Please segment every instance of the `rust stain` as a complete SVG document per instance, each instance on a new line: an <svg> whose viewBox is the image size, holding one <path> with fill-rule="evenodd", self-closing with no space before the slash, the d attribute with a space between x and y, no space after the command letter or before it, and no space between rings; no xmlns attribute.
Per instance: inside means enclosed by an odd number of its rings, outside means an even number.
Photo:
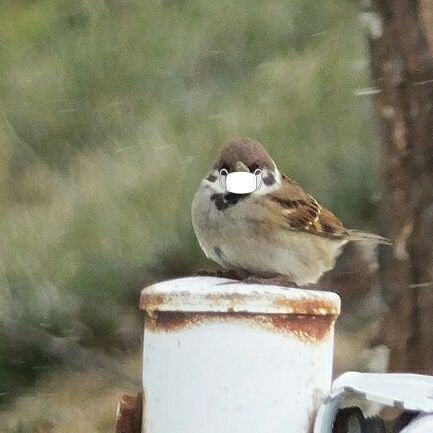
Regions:
<svg viewBox="0 0 433 433"><path fill-rule="evenodd" d="M221 301L224 302L230 302L236 305L237 303L241 303L247 299L251 299L253 298L258 299L258 297L253 295L254 294L248 295L247 295L236 293L216 293L214 294L207 294L203 297L207 300L211 301L216 304L220 303Z"/></svg>
<svg viewBox="0 0 433 433"><path fill-rule="evenodd" d="M271 324L273 329L280 332L292 334L300 340L312 342L319 342L326 338L335 320L333 316L318 316L312 315L308 316L304 315L281 315L268 315L264 316L267 322Z"/></svg>
<svg viewBox="0 0 433 433"><path fill-rule="evenodd" d="M269 305L275 308L283 309L285 313L289 314L314 315L338 315L340 311L338 306L333 302L329 300L319 299L313 296L308 298L295 300L273 294L268 296L264 295L231 293L219 293L215 294L208 294L204 295L204 299L211 302L215 305L226 305L229 301L228 311L240 310L243 303L254 301L260 302L264 299L269 298ZM147 311L158 311L162 305L172 302L175 298L171 295L154 294L141 291L140 308ZM176 295L176 298L184 294L183 293ZM189 294L185 292L185 297Z"/></svg>
<svg viewBox="0 0 433 433"><path fill-rule="evenodd" d="M193 313L171 312L156 312L151 315L146 315L145 322L145 328L154 332L173 332L191 328L207 322L224 322L241 321L246 322L249 326L253 326L279 333L291 335L301 341L308 343L318 343L324 340L328 335L336 319L336 315L269 314L233 313L230 314L222 313Z"/></svg>
<svg viewBox="0 0 433 433"><path fill-rule="evenodd" d="M116 433L141 433L142 415L142 401L142 393L139 393L135 396L127 395L123 395L119 402L118 411L115 430Z"/></svg>
<svg viewBox="0 0 433 433"><path fill-rule="evenodd" d="M339 308L331 301L322 299L318 299L313 297L300 300L291 300L284 297L274 296L273 303L274 307L280 307L286 309L288 313L293 312L297 314L312 315L335 315L339 314Z"/></svg>
<svg viewBox="0 0 433 433"><path fill-rule="evenodd" d="M170 301L171 297L164 295L149 294L147 293L143 290L141 293L140 300L140 308L144 310L156 310L162 305Z"/></svg>
<svg viewBox="0 0 433 433"><path fill-rule="evenodd" d="M172 332L181 330L185 328L189 328L195 325L199 324L203 322L204 313L194 313L172 312L159 312L149 316L145 316L145 329L147 329L158 332L160 331L167 332Z"/></svg>

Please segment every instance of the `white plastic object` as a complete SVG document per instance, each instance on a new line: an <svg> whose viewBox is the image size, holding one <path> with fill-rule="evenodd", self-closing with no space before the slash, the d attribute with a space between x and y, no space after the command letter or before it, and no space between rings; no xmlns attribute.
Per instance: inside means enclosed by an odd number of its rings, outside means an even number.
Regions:
<svg viewBox="0 0 433 433"><path fill-rule="evenodd" d="M427 415L421 414L399 433L433 433L433 415L429 414Z"/></svg>
<svg viewBox="0 0 433 433"><path fill-rule="evenodd" d="M220 172L220 182L223 188L232 193L241 194L247 194L255 191L260 188L262 182L261 175L262 171L260 169L256 169L254 173L241 171L228 173L224 168Z"/></svg>
<svg viewBox="0 0 433 433"><path fill-rule="evenodd" d="M342 375L333 382L332 387L332 392L319 409L315 424L314 433L331 433L333 422L343 400L349 396L358 396L372 402L411 411L418 411L428 413L433 413L433 377L429 376L413 374L393 373L369 373L347 372Z"/></svg>
<svg viewBox="0 0 433 433"><path fill-rule="evenodd" d="M306 433L312 430L317 409L325 395L329 394L331 383L334 331L334 323L340 311L340 300L337 294L256 284L246 284L233 280L209 277L191 277L158 283L142 291L141 306L145 313L143 371L143 433L286 433L291 432Z"/></svg>

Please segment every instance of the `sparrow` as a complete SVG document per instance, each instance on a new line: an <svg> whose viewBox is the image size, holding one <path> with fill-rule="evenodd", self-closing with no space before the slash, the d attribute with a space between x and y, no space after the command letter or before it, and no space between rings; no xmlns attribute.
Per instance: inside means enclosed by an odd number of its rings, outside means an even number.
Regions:
<svg viewBox="0 0 433 433"><path fill-rule="evenodd" d="M209 259L213 260L226 270L233 271L238 275L253 276L266 279L282 276L295 285L302 286L316 283L323 274L332 269L345 244L352 241L367 241L375 243L389 243L386 238L373 234L345 228L340 220L330 211L324 207L312 196L307 193L292 179L280 172L275 163L261 144L250 138L242 138L230 141L224 145L217 161L206 176L201 182L192 202L192 225L201 248ZM227 191L221 177L225 174L236 172L257 173L258 168L261 172L261 186L250 193L240 194Z"/></svg>

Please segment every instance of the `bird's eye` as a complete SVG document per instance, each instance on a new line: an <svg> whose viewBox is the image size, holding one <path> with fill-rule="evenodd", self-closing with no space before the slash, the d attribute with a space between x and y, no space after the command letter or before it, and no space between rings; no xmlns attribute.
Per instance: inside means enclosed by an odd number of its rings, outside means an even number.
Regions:
<svg viewBox="0 0 433 433"><path fill-rule="evenodd" d="M259 168L260 168L259 163L256 162L254 163L249 166L248 167L249 171L252 173Z"/></svg>

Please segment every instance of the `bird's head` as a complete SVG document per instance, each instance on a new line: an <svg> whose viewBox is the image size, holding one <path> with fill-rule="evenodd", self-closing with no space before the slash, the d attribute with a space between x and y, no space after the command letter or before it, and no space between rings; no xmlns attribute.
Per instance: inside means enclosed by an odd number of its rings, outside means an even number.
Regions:
<svg viewBox="0 0 433 433"><path fill-rule="evenodd" d="M226 188L225 179L230 173L250 173L257 176L258 189L252 193L263 195L274 189L281 183L281 176L274 162L260 143L250 138L242 138L229 141L223 146L219 158L210 171L206 180L215 191L219 192Z"/></svg>

